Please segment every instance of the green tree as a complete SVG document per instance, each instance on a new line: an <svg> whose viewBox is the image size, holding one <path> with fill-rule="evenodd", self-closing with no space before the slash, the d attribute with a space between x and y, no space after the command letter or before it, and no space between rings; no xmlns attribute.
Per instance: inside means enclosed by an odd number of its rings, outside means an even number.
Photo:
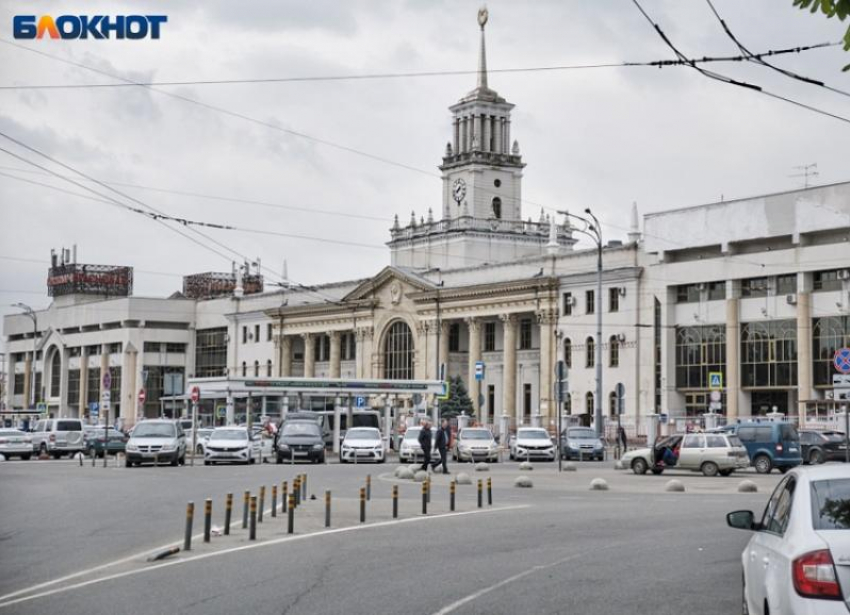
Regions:
<svg viewBox="0 0 850 615"><path fill-rule="evenodd" d="M464 412L469 416L473 416L473 405L461 376L449 377L449 399L441 401L440 406L440 411L441 417L448 418L453 418Z"/></svg>
<svg viewBox="0 0 850 615"><path fill-rule="evenodd" d="M842 23L850 14L850 0L793 0L793 5L803 10L809 9L812 14L818 12L819 10L829 18L836 16ZM843 37L844 47L844 51L850 51L850 27L849 25ZM850 71L850 64L844 66L843 71Z"/></svg>

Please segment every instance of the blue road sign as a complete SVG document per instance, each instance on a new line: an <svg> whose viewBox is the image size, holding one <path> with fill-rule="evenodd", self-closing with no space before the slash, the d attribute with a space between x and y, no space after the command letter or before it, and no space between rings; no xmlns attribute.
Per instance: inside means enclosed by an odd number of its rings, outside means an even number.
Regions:
<svg viewBox="0 0 850 615"><path fill-rule="evenodd" d="M834 366L837 371L843 374L850 374L850 348L844 347L836 350L834 357Z"/></svg>
<svg viewBox="0 0 850 615"><path fill-rule="evenodd" d="M722 372L709 372L709 389L723 389L723 377Z"/></svg>
<svg viewBox="0 0 850 615"><path fill-rule="evenodd" d="M480 381L484 379L485 365L483 361L477 361L475 365L475 379Z"/></svg>
<svg viewBox="0 0 850 615"><path fill-rule="evenodd" d="M360 396L356 397L356 407L361 408L367 407L366 406L366 398L363 396Z"/></svg>
<svg viewBox="0 0 850 615"><path fill-rule="evenodd" d="M98 402L91 402L88 406L90 415L93 419L95 417L99 414L99 406Z"/></svg>

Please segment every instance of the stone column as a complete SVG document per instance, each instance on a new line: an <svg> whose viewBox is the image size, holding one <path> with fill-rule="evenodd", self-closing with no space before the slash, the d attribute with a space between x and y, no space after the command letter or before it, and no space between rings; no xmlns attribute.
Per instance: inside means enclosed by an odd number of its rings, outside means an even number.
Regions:
<svg viewBox="0 0 850 615"><path fill-rule="evenodd" d="M330 339L330 378L340 378L341 372L341 335L339 331L333 331L329 333Z"/></svg>
<svg viewBox="0 0 850 615"><path fill-rule="evenodd" d="M490 151L491 120L490 116L482 115L482 126L481 147L482 151L486 152Z"/></svg>
<svg viewBox="0 0 850 615"><path fill-rule="evenodd" d="M31 352L25 353L24 382L23 408L30 408L31 401L32 375L32 367L34 359ZM10 365L14 366L14 364L10 360ZM14 368L10 371L14 371Z"/></svg>
<svg viewBox="0 0 850 615"><path fill-rule="evenodd" d="M310 333L303 333L302 337L304 341L304 378L313 378L315 373L315 358L314 351L316 337Z"/></svg>
<svg viewBox="0 0 850 615"><path fill-rule="evenodd" d="M473 412L481 419L479 399L481 382L475 378L476 368L476 363L481 360L481 324L479 320L474 317L465 319L468 328L469 340L468 367L468 380L467 385L469 397L472 401Z"/></svg>
<svg viewBox="0 0 850 615"><path fill-rule="evenodd" d="M453 152L456 156L459 152L460 130L460 120L456 117L453 122Z"/></svg>
<svg viewBox="0 0 850 615"><path fill-rule="evenodd" d="M99 392L98 401L101 405L100 410L100 417L104 422L110 419L114 419L112 400L110 398L110 403L109 418L106 414L102 407L104 390L103 381L105 375L109 369L109 362L108 345L104 343L101 347L101 353L100 378L98 386Z"/></svg>
<svg viewBox="0 0 850 615"><path fill-rule="evenodd" d="M126 387L122 386L122 392L121 415L125 427L131 427L136 423L137 411L137 360L138 352L132 345L124 354L124 359L122 367L122 378L126 383Z"/></svg>
<svg viewBox="0 0 850 615"><path fill-rule="evenodd" d="M466 117L461 117L459 121L460 121L460 152L466 152L468 149L468 123Z"/></svg>
<svg viewBox="0 0 850 615"><path fill-rule="evenodd" d="M539 366L540 374L539 412L542 416L544 426L548 426L550 421L557 416L555 412L556 406L553 400L554 360L554 335L553 328L557 315L555 310L548 309L537 312L537 318L540 329L540 362Z"/></svg>
<svg viewBox="0 0 850 615"><path fill-rule="evenodd" d="M279 356L278 365L278 377L290 377L292 372L292 337L282 334L281 332L277 339Z"/></svg>
<svg viewBox="0 0 850 615"><path fill-rule="evenodd" d="M503 141L502 136L502 131L503 127L502 118L496 117L494 119L493 131L494 129L494 149L496 153L502 153L502 145Z"/></svg>
<svg viewBox="0 0 850 615"><path fill-rule="evenodd" d="M728 298L726 302L726 363L725 384L727 404L727 421L732 422L738 417L739 411L738 405L740 389L740 362L739 358L740 338L739 313L739 298Z"/></svg>
<svg viewBox="0 0 850 615"><path fill-rule="evenodd" d="M446 378L448 378L449 343L449 335L450 323L443 319L440 324L439 364L446 364ZM439 372L435 377L439 379Z"/></svg>
<svg viewBox="0 0 850 615"><path fill-rule="evenodd" d="M813 337L811 311L811 292L797 292L797 312L798 390L798 411L802 428L805 423L805 400L810 398L813 385L812 352L813 344Z"/></svg>
<svg viewBox="0 0 850 615"><path fill-rule="evenodd" d="M516 332L517 320L515 315L501 315L504 329L503 336L504 345L503 374L503 414L509 416L513 415L517 412L516 397L516 387L517 353ZM517 425L521 425L522 417L517 416Z"/></svg>
<svg viewBox="0 0 850 615"><path fill-rule="evenodd" d="M511 148L510 125L510 119L506 119L505 124L505 133L504 148L506 153L511 154Z"/></svg>
<svg viewBox="0 0 850 615"><path fill-rule="evenodd" d="M477 114L473 116L473 143L477 142L479 151L481 148L482 122L482 116Z"/></svg>
<svg viewBox="0 0 850 615"><path fill-rule="evenodd" d="M81 345L80 370L80 383L78 403L78 417L82 418L87 407L88 377L88 358L86 355L86 347Z"/></svg>
<svg viewBox="0 0 850 615"><path fill-rule="evenodd" d="M356 371L357 377L365 379L372 378L372 367L371 363L372 353L372 348L371 339L373 332L371 327L358 327L356 330L356 347L355 351L356 361Z"/></svg>

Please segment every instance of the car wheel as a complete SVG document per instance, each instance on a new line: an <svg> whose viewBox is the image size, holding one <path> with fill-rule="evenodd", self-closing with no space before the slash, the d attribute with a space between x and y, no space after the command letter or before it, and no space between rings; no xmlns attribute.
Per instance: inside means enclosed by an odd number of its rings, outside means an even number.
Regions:
<svg viewBox="0 0 850 615"><path fill-rule="evenodd" d="M817 449L810 452L808 462L812 465L816 465L820 464L824 462L823 453Z"/></svg>
<svg viewBox="0 0 850 615"><path fill-rule="evenodd" d="M128 468L132 467L132 462L129 457L126 457L125 460L125 467Z"/></svg>
<svg viewBox="0 0 850 615"><path fill-rule="evenodd" d="M729 469L725 470L720 470L719 473L722 476L726 477L730 476L733 472L735 470Z"/></svg>
<svg viewBox="0 0 850 615"><path fill-rule="evenodd" d="M180 458L180 464L181 466L185 466L186 462L186 456L185 451L182 456Z"/></svg>
<svg viewBox="0 0 850 615"><path fill-rule="evenodd" d="M280 454L277 454L276 457L276 463L279 464L279 465L283 463L283 460Z"/></svg>
<svg viewBox="0 0 850 615"><path fill-rule="evenodd" d="M204 465L206 466L210 466L211 464L212 463L208 460L204 460Z"/></svg>
<svg viewBox="0 0 850 615"><path fill-rule="evenodd" d="M22 460L30 460L31 458L31 454L24 454L20 456Z"/></svg>
<svg viewBox="0 0 850 615"><path fill-rule="evenodd" d="M175 454L174 458L169 462L169 466L170 464L173 468L174 467L178 466L179 462L179 456Z"/></svg>
<svg viewBox="0 0 850 615"><path fill-rule="evenodd" d="M701 470L704 476L711 477L715 476L719 473L719 469L716 463L709 461L702 464Z"/></svg>
<svg viewBox="0 0 850 615"><path fill-rule="evenodd" d="M771 472L772 466L772 462L767 455L761 454L756 457L753 462L753 464L758 474L767 474Z"/></svg>
<svg viewBox="0 0 850 615"><path fill-rule="evenodd" d="M663 473L664 469L662 468L653 468L651 471L653 475L660 475Z"/></svg>
<svg viewBox="0 0 850 615"><path fill-rule="evenodd" d="M648 469L648 465L644 459L640 458L637 458L632 462L631 467L633 471L637 475L644 475Z"/></svg>

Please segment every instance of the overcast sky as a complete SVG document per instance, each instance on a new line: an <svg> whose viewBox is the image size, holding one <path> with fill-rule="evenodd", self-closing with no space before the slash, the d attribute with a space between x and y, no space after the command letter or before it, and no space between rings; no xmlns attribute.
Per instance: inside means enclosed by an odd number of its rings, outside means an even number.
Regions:
<svg viewBox="0 0 850 615"><path fill-rule="evenodd" d="M0 130L100 180L146 187L115 187L149 205L176 216L330 240L322 241L207 230L217 240L279 272L286 258L291 279L310 284L373 275L390 261L386 247L392 218L441 210L438 164L450 135L450 106L475 85L475 74L398 79L162 87L167 91L419 170L405 169L136 87L62 90L0 90ZM523 184L524 216L538 218L540 206L576 209L591 206L604 219L607 236L623 239L632 201L644 212L793 189L802 185L794 166L818 163L818 184L850 180L847 150L850 125L753 92L712 81L687 68L632 67L490 75L490 86L515 105L512 128L527 165ZM135 80L186 81L476 69L478 45L477 1L302 0L208 1L200 2L4 2L0 8L0 38L10 42L14 14L168 14L160 40L16 41L27 47ZM230 270L229 262L154 222L116 207L0 176L0 314L18 300L39 308L48 306L45 281L50 249L78 245L80 263L134 265L136 296L163 296L180 289L184 273ZM488 2L487 50L490 69L669 59L672 54L629 0L504 2ZM840 40L846 24L794 9L791 0L715 0L715 5L738 36L753 52ZM738 53L702 0L643 0L642 5L686 55L702 57ZM0 85L115 83L111 78L0 43ZM714 65L720 72L830 112L850 117L850 99L753 66ZM850 73L840 72L850 55L835 47L775 59L779 65L850 91ZM0 151L0 172L80 193L83 189L44 175ZM3 147L35 160L36 156L0 138ZM223 197L260 201L270 205L231 202ZM207 196L175 195L151 189L189 192Z"/></svg>

